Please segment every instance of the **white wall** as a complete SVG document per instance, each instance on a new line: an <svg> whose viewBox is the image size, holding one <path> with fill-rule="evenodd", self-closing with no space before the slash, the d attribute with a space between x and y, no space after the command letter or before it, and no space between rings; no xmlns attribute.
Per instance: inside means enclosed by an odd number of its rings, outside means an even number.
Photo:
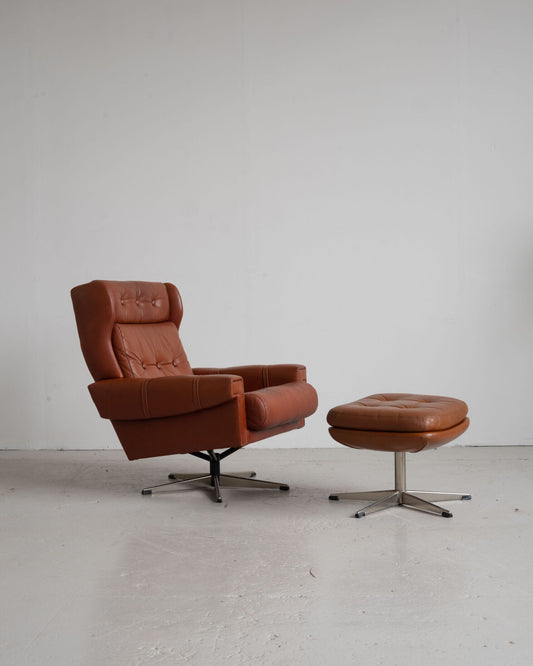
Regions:
<svg viewBox="0 0 533 666"><path fill-rule="evenodd" d="M108 423L99 420L85 387L90 381L77 341L69 294L70 287L95 278L173 281L179 286L186 306L182 335L192 365L223 365L258 362L303 362L322 404L304 430L289 433L262 446L329 446L325 417L328 407L378 391L415 391L459 396L470 404L472 424L461 444L532 444L530 372L533 364L533 4L528 0L0 0L2 173L0 179L3 301L0 446L10 448L105 448L119 446Z"/></svg>

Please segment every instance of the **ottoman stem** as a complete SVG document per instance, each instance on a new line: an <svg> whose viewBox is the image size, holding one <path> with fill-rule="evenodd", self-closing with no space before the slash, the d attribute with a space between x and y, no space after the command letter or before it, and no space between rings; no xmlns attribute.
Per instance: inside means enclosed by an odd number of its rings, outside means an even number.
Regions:
<svg viewBox="0 0 533 666"><path fill-rule="evenodd" d="M403 492L406 490L406 459L405 452L394 452L395 468L395 490Z"/></svg>

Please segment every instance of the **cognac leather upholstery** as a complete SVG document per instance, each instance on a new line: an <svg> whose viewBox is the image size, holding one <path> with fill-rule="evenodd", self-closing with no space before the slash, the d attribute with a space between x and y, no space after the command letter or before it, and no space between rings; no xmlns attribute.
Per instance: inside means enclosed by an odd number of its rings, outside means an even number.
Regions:
<svg viewBox="0 0 533 666"><path fill-rule="evenodd" d="M89 390L101 417L110 419L129 459L134 459L231 447L236 448L304 425L304 419L316 411L318 400L314 388L306 382L306 368L301 365L259 365L224 368L191 368L179 336L183 307L178 289L170 283L96 281L73 288L71 292L82 351L94 381Z"/></svg>
<svg viewBox="0 0 533 666"><path fill-rule="evenodd" d="M453 440L469 428L468 407L465 402L454 398L426 395L392 393L372 395L362 399L332 408L327 415L330 435L340 443L353 448L400 452L416 452L440 446Z"/></svg>

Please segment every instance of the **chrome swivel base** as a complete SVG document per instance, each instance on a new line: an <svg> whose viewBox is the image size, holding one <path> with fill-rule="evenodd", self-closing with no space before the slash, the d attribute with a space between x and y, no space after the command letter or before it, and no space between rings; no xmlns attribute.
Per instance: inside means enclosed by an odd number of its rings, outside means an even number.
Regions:
<svg viewBox="0 0 533 666"><path fill-rule="evenodd" d="M256 473L252 471L248 472L242 472L238 475L226 474L220 474L220 461L224 458L238 450L238 448L231 448L219 454L210 449L206 454L199 452L193 452L192 455L203 459L209 461L210 465L209 473L205 475L172 473L167 477L173 481L145 488L141 491L143 495L151 495L153 490L165 487L193 483L198 483L212 487L214 494L215 501L220 504L223 500L222 499L220 487L240 487L274 489L289 491L289 486L281 483L261 480L255 478Z"/></svg>
<svg viewBox="0 0 533 666"><path fill-rule="evenodd" d="M329 500L373 500L369 504L354 514L357 519L369 514L400 505L409 508L449 518L453 516L451 512L432 502L455 500L470 500L472 495L461 493L451 493L410 490L406 490L406 475L405 452L395 452L395 488L390 490L330 494Z"/></svg>

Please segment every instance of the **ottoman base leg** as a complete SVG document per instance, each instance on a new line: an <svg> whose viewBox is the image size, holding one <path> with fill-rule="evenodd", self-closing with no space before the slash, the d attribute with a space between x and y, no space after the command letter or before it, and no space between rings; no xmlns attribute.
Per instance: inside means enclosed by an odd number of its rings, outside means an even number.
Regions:
<svg viewBox="0 0 533 666"><path fill-rule="evenodd" d="M401 495L401 500L400 504L409 508L426 512L445 517L451 517L454 515L449 511L412 493L413 492L403 492Z"/></svg>
<svg viewBox="0 0 533 666"><path fill-rule="evenodd" d="M395 489L385 490L341 493L331 494L329 500L373 500L369 504L357 512L354 517L361 518L366 515L387 509L396 506L401 506L448 518L454 516L451 512L431 501L471 500L471 495L462 493L451 493L424 491L414 491L406 490L406 469L404 452L395 452Z"/></svg>

